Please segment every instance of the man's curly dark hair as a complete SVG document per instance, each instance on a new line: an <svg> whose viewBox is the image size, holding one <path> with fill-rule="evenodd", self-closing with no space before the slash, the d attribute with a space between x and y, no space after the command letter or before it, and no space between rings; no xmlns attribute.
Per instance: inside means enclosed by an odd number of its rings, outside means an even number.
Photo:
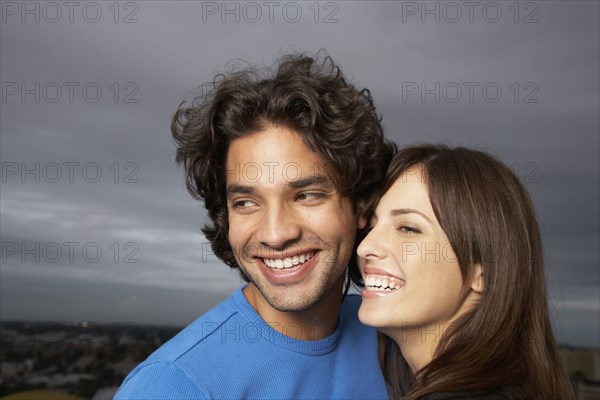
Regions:
<svg viewBox="0 0 600 400"><path fill-rule="evenodd" d="M376 193L395 148L394 144L384 138L381 125L369 91L365 89L359 91L344 78L342 73L329 56L319 54L314 58L301 54L281 57L272 72L267 69L266 76L254 68L245 68L215 76L211 90L194 98L191 103L182 102L172 119L171 130L177 145L176 162L183 164L187 189L195 199L203 200L212 223L203 226L203 232L211 243L214 254L232 268L239 268L228 238L228 216L226 193L226 159L230 143L239 137L261 131L271 126L283 126L301 135L307 147L319 155L340 193L351 199L355 212L363 214L365 207ZM249 280L241 270L243 279Z"/></svg>

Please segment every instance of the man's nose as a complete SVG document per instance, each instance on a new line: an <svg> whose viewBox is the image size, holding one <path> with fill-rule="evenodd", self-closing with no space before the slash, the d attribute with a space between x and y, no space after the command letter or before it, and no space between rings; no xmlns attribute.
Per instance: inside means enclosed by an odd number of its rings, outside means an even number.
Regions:
<svg viewBox="0 0 600 400"><path fill-rule="evenodd" d="M301 221L297 214L293 208L285 204L270 205L264 213L259 223L260 224L257 231L257 239L261 244L278 249L283 248L299 239L302 231L301 226Z"/></svg>

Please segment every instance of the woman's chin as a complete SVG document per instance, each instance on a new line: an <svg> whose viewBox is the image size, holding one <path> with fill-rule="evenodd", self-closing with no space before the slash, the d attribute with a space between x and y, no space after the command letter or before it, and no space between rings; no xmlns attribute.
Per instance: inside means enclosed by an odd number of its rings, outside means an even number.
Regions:
<svg viewBox="0 0 600 400"><path fill-rule="evenodd" d="M367 326L370 326L379 330L384 329L388 326L390 320L379 315L381 311L376 308L367 306L363 303L360 307L358 313L358 317L361 322L362 323Z"/></svg>

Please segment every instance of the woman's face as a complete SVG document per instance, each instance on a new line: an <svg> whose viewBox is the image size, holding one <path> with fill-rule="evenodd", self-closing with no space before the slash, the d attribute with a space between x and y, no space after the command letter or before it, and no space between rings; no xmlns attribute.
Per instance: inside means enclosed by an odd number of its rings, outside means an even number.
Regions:
<svg viewBox="0 0 600 400"><path fill-rule="evenodd" d="M439 337L448 324L458 316L477 295L472 288L481 289L472 282L463 284L458 262L446 236L435 216L421 172L419 168L409 170L400 176L380 200L370 224L372 229L358 247L359 267L366 286L362 293L362 304L359 310L359 318L364 324L372 326L393 337L395 332L411 332Z"/></svg>

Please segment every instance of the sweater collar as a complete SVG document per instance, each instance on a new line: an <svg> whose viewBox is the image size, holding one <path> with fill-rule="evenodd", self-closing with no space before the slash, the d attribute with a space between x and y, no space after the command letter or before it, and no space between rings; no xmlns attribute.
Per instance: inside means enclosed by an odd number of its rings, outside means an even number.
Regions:
<svg viewBox="0 0 600 400"><path fill-rule="evenodd" d="M299 353L314 355L319 355L326 354L334 350L337 346L341 338L343 322L339 316L334 332L329 336L319 340L311 341L298 340L294 338L298 332L299 326L292 323L287 324L284 328L284 332L289 332L289 336L283 334L274 329L267 323L262 318L249 303L242 292L246 285L245 285L233 293L233 299L239 308L240 312L251 323L244 329L247 329L246 335L250 338L254 338L258 341L260 335L265 340L277 345Z"/></svg>

